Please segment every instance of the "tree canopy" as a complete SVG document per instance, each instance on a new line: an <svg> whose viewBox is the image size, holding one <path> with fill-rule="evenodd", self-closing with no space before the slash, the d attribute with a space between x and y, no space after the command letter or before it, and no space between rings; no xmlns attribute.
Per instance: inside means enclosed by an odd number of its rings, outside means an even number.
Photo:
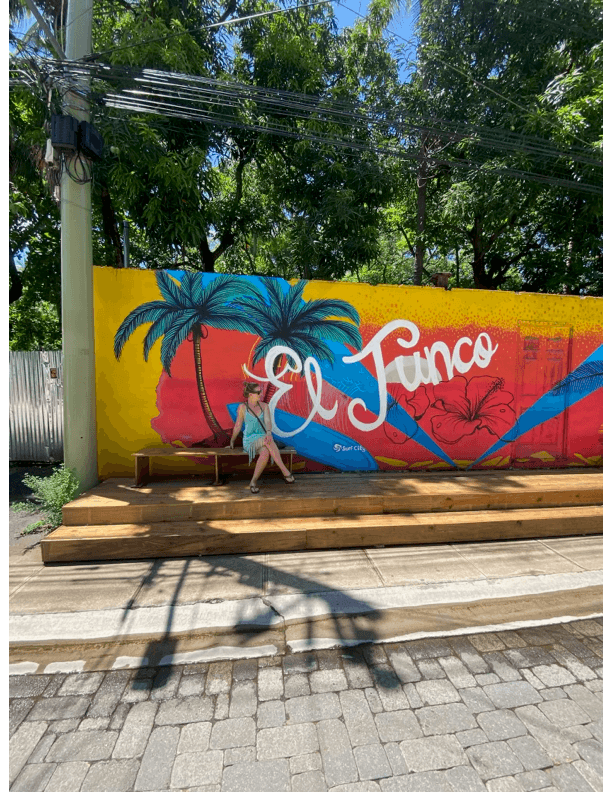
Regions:
<svg viewBox="0 0 612 792"><path fill-rule="evenodd" d="M340 31L328 3L297 8L262 0L152 0L146 3L94 0L93 57L85 64L90 71L92 120L106 141L102 160L94 164L93 195L94 265L122 266L123 221L129 224L131 266L398 283L427 283L434 272L452 271L451 286L583 294L602 292L602 0L420 0L416 63L407 64L407 43L387 33L396 5L390 0L372 0L367 17ZM12 344L47 343L45 335L28 328L28 316L55 317L52 338L59 339L59 220L56 171L43 160L51 113L60 112L62 97L75 75L52 48L64 44L63 4L38 3L46 24L17 35L15 23L24 17L22 3L12 0L10 120L10 254Z"/></svg>

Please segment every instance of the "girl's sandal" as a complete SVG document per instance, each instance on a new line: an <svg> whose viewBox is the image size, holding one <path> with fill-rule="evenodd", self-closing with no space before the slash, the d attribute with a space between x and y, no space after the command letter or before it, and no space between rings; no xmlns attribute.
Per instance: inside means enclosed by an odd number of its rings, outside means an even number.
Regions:
<svg viewBox="0 0 612 792"><path fill-rule="evenodd" d="M252 494L256 494L260 491L259 487L256 486L252 484L250 484L250 490Z"/></svg>
<svg viewBox="0 0 612 792"><path fill-rule="evenodd" d="M293 475L292 474L289 476L284 477L284 479L287 484L293 484L295 481L295 479Z"/></svg>

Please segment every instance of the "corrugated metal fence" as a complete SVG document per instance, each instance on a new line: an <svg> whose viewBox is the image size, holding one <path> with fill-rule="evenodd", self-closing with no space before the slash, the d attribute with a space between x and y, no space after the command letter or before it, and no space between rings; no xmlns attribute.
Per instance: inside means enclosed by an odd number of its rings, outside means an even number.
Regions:
<svg viewBox="0 0 612 792"><path fill-rule="evenodd" d="M10 461L24 461L50 462L63 460L63 398L62 351L18 352L10 351L9 356L9 386L10 418L9 427Z"/></svg>

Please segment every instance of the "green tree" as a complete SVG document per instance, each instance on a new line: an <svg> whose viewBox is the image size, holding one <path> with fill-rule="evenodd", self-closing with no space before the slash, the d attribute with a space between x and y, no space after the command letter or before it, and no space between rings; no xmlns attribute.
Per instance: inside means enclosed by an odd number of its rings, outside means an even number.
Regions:
<svg viewBox="0 0 612 792"><path fill-rule="evenodd" d="M447 164L435 205L441 208L442 226L459 228L463 237L461 247L471 248L474 283L478 288L502 288L511 272L519 272L527 289L556 290L571 280L569 291L597 291L601 246L600 151L601 141L600 62L597 55L601 41L600 3L594 0L565 3L542 0L535 5L524 0L503 0L493 5L487 0L464 0L460 4L423 1L421 9L422 67L413 89L423 91L426 83L432 107L439 118L453 119L454 130L447 127L444 155L435 154L433 159ZM588 243L578 256L572 255L581 231L588 229ZM566 266L570 256L574 266Z"/></svg>
<svg viewBox="0 0 612 792"><path fill-rule="evenodd" d="M10 310L9 314L10 344L11 349L26 351L42 348L55 349L61 346L60 314L61 310L59 212L48 184L41 176L46 167L43 156L45 114L39 84L33 84L33 90L10 90L9 101L9 263L10 287L9 294Z"/></svg>

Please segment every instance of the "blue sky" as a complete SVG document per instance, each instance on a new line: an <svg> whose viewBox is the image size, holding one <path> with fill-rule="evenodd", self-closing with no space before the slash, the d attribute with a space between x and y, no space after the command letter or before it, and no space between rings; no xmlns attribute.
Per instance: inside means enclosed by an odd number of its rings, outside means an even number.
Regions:
<svg viewBox="0 0 612 792"><path fill-rule="evenodd" d="M418 14L418 4L413 0L403 0L400 9L396 12L388 29L390 34L394 34L398 39L398 44L404 46L404 57L408 60L416 60L416 40L413 26ZM338 2L333 3L336 20L340 28L351 26L359 15L366 16L368 5L368 0L343 0L342 5ZM402 68L400 72L405 78L407 75L406 68Z"/></svg>

